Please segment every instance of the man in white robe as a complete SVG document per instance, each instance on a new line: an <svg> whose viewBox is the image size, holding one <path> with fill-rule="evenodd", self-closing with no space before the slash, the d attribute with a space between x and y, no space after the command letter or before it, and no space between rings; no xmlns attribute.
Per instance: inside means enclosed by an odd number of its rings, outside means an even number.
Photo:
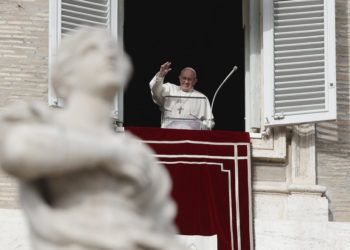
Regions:
<svg viewBox="0 0 350 250"><path fill-rule="evenodd" d="M171 69L171 62L166 62L161 66L159 71L150 82L150 86L152 97L154 102L161 107L162 113L161 128L188 129L209 130L213 128L214 124L214 120L209 101L205 95L194 89L194 86L197 82L197 78L196 71L192 68L189 67L182 69L179 77L180 85L176 85L168 82L164 84L164 79L166 75Z"/></svg>

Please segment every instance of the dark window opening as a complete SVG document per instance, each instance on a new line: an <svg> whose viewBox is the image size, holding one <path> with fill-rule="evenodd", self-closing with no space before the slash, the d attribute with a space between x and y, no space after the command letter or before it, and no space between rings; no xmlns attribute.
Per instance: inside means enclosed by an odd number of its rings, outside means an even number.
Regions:
<svg viewBox="0 0 350 250"><path fill-rule="evenodd" d="M125 1L124 24L124 47L132 59L134 67L134 74L125 93L124 102L124 126L145 126L160 127L160 112L158 106L153 103L149 87L149 82L159 69L160 65L168 60L172 62L172 70L166 77L166 82L178 83L178 76L181 69L188 66L195 68L198 75L198 82L195 88L206 95L211 103L216 90L235 64L239 67L238 71L224 84L216 98L213 112L216 124L213 130L233 130L244 131L244 47L244 34L242 22L242 1L219 0L214 2L208 2L196 0L183 0L171 1L152 0L148 1Z"/></svg>

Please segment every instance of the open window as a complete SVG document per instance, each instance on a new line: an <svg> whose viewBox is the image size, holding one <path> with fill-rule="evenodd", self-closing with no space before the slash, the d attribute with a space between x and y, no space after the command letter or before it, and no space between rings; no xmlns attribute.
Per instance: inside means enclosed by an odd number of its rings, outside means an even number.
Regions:
<svg viewBox="0 0 350 250"><path fill-rule="evenodd" d="M185 67L192 67L197 70L198 81L195 88L207 96L211 103L216 90L236 64L239 69L230 77L217 94L213 111L215 122L214 130L233 130L244 131L244 118L245 114L244 95L244 79L245 75L244 54L244 31L242 21L242 2L229 0L208 1L186 0L171 1L154 0L150 1L125 1L124 16L124 45L126 50L131 56L135 68L133 77L125 93L124 105L126 126L143 126L160 127L161 114L159 108L152 100L149 86L149 82L158 71L161 64L167 61L172 61L172 69L164 80L178 85L180 70Z"/></svg>

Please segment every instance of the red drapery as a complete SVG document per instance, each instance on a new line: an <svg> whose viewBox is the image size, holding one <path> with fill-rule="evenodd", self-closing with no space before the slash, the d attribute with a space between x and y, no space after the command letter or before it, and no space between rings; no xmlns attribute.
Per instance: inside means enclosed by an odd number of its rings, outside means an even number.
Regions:
<svg viewBox="0 0 350 250"><path fill-rule="evenodd" d="M251 182L250 165L250 146L248 133L228 131L202 131L166 129L139 127L130 127L126 129L139 137L153 149L160 163L166 166L171 176L173 183L172 195L178 206L178 211L176 222L181 234L188 235L218 235L218 250L253 249L252 232Z"/></svg>

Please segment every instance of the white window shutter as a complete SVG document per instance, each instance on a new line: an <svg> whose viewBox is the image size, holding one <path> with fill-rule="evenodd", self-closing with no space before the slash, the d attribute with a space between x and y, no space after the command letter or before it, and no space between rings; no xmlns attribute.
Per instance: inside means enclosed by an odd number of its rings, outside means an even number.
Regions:
<svg viewBox="0 0 350 250"><path fill-rule="evenodd" d="M82 28L109 30L113 36L118 40L122 40L122 28L120 20L123 20L118 13L122 7L123 0L50 0L50 64L55 56L57 48L62 38L77 29ZM63 102L56 94L52 88L51 84L49 82L49 105L63 107ZM114 110L112 116L118 120L122 120L123 113L121 108L118 113L118 107L122 105L122 93L120 96L116 97Z"/></svg>
<svg viewBox="0 0 350 250"><path fill-rule="evenodd" d="M79 28L84 28L91 27L89 28L108 30L110 27L110 15L111 17L110 8L110 0L61 0L61 32L62 36L66 34Z"/></svg>
<svg viewBox="0 0 350 250"><path fill-rule="evenodd" d="M335 64L335 5L334 0L264 0L263 11L264 89L264 113L266 126L283 125L332 120L336 119L336 87Z"/></svg>

